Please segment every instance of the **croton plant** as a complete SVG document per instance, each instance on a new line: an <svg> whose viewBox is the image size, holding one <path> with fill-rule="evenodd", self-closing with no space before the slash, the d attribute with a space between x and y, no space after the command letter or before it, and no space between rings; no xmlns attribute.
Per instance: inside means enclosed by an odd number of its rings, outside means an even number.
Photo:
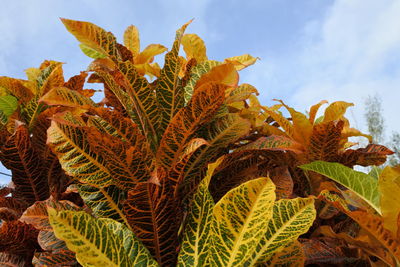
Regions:
<svg viewBox="0 0 400 267"><path fill-rule="evenodd" d="M94 59L88 69L65 81L61 62L46 60L39 67L26 70L26 80L0 76L0 155L2 164L12 172L12 183L0 189L0 266L287 266L348 266L397 266L400 262L400 167L372 168L369 174L353 170L354 166L382 165L393 151L371 142L367 147L355 149L348 137L359 136L370 137L352 128L344 115L351 103L341 101L332 103L317 117L318 110L326 101L316 104L304 115L279 100L271 107L261 105L257 99L257 89L248 84L239 84L238 71L255 63L257 59L247 54L218 61L208 59L204 43L198 35L184 33L190 22L180 27L170 50L160 44L152 44L141 50L138 29L130 25L123 35L123 44L118 43L114 35L91 23L62 19L68 31L76 37L84 54ZM93 97L95 90L86 88L91 83L102 83L104 98L97 104ZM154 57L166 52L163 67L154 62Z"/></svg>

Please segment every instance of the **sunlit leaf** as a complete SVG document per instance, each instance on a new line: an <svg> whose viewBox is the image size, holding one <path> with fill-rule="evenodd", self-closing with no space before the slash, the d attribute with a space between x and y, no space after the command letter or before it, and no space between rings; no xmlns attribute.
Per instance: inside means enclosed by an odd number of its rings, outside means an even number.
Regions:
<svg viewBox="0 0 400 267"><path fill-rule="evenodd" d="M163 167L167 170L177 162L182 152L195 131L204 124L212 117L222 104L224 100L225 92L226 87L218 84L208 83L200 89L196 91L188 105L180 110L169 124L162 138L157 154L157 165Z"/></svg>
<svg viewBox="0 0 400 267"><path fill-rule="evenodd" d="M238 187L231 190L216 204L213 211L211 245L209 257L210 265L215 266L238 266L243 265L246 261L250 261L254 259L253 253L257 247L257 245L266 234L269 219L272 215L272 209L275 198L274 191L275 187L271 180L267 178L259 178L243 184Z"/></svg>
<svg viewBox="0 0 400 267"><path fill-rule="evenodd" d="M194 34L185 34L182 38L182 45L188 59L193 58L199 63L203 62L203 61L207 60L206 49L204 42L198 35Z"/></svg>
<svg viewBox="0 0 400 267"><path fill-rule="evenodd" d="M76 91L69 89L66 87L57 87L52 89L38 101L43 102L49 105L56 105L68 107L80 107L84 108L87 107L93 107L97 105L89 98L81 94Z"/></svg>
<svg viewBox="0 0 400 267"><path fill-rule="evenodd" d="M364 173L356 171L352 169L337 163L326 162L320 161L316 161L309 164L299 166L304 170L313 171L323 175L348 188L355 192L358 196L365 200L369 204L378 212L380 213L380 206L379 202L380 196L378 189L378 181L372 177Z"/></svg>
<svg viewBox="0 0 400 267"><path fill-rule="evenodd" d="M259 58L255 58L248 54L244 54L244 55L227 58L226 57L225 62L228 62L234 64L236 69L239 70L243 69L249 66L254 64Z"/></svg>
<svg viewBox="0 0 400 267"><path fill-rule="evenodd" d="M134 56L140 53L140 45L139 32L136 26L132 25L131 25L129 26L128 26L124 33L124 45L132 52Z"/></svg>
<svg viewBox="0 0 400 267"><path fill-rule="evenodd" d="M400 184L395 182L400 176L400 167L391 167L387 166L380 174L378 183L379 183L380 198L380 202L384 224L385 228L389 229L395 236L398 230L398 219L400 215Z"/></svg>
<svg viewBox="0 0 400 267"><path fill-rule="evenodd" d="M221 64L220 62L211 60L208 60L198 64L191 69L190 77L189 77L184 89L184 95L185 103L187 103L193 95L194 89L198 80L200 79L202 75L210 71L212 68Z"/></svg>
<svg viewBox="0 0 400 267"><path fill-rule="evenodd" d="M302 153L300 152L304 149L303 148L300 144L293 140L293 139L282 136L271 135L267 137L261 137L255 141L248 144L237 149L237 151L254 150L258 150L262 149L269 150L281 150L279 151L287 150L292 151L296 153Z"/></svg>
<svg viewBox="0 0 400 267"><path fill-rule="evenodd" d="M309 114L309 119L310 123L314 124L316 115L320 107L324 104L329 103L325 100L320 101L318 104L313 105L310 109Z"/></svg>
<svg viewBox="0 0 400 267"><path fill-rule="evenodd" d="M348 107L353 106L355 105L353 103L349 103L342 101L336 101L338 102L334 102L328 106L325 110L323 122L328 122L340 119L345 113Z"/></svg>
<svg viewBox="0 0 400 267"><path fill-rule="evenodd" d="M270 258L273 254L281 249L281 248L294 241L302 234L308 231L315 219L316 215L316 211L314 207L314 199L310 198L297 198L295 199L282 199L276 202L273 208L273 214L267 227L267 231L259 244L258 242L257 248L251 258L250 266L261 260L262 262Z"/></svg>
<svg viewBox="0 0 400 267"><path fill-rule="evenodd" d="M48 211L50 222L57 237L63 240L67 243L68 248L75 252L78 262L83 265L100 266L157 266L156 262L152 258L148 251L136 238L133 233L121 224L110 219L96 219L84 212L60 211L58 212L50 207Z"/></svg>
<svg viewBox="0 0 400 267"><path fill-rule="evenodd" d="M212 221L212 217L214 205L214 201L208 189L209 183L215 169L220 163L222 158L215 163L208 165L208 170L206 175L198 187L190 204L183 237L178 259L178 266L206 266L207 263L208 247L210 237L210 233Z"/></svg>
<svg viewBox="0 0 400 267"><path fill-rule="evenodd" d="M87 56L91 58L96 59L106 58L107 56L108 55L99 52L99 51L88 46L83 43L82 42L79 46L82 52Z"/></svg>
<svg viewBox="0 0 400 267"><path fill-rule="evenodd" d="M172 49L166 54L165 59L164 67L161 71L160 77L158 80L156 89L157 99L160 108L161 116L161 123L158 130L161 133L163 133L172 119L179 109L183 107L184 103L184 93L179 76L181 65L179 59L179 49L181 44L181 40L185 30L191 22L190 20L189 22L183 25L176 33L175 41L174 41Z"/></svg>
<svg viewBox="0 0 400 267"><path fill-rule="evenodd" d="M168 50L165 46L158 44L150 44L141 52L135 57L135 62L134 60L135 65L138 64L151 63L154 59L155 56L160 54L163 53Z"/></svg>
<svg viewBox="0 0 400 267"><path fill-rule="evenodd" d="M247 100L250 96L252 94L258 95L259 94L257 90L254 86L245 83L240 85L232 91L226 100L226 103L233 103L235 102Z"/></svg>
<svg viewBox="0 0 400 267"><path fill-rule="evenodd" d="M91 23L82 21L77 21L66 19L60 19L70 33L74 35L76 39L87 47L98 52L99 54L104 55L110 56L118 58L118 52L116 46L116 39L112 33L107 32L103 29Z"/></svg>

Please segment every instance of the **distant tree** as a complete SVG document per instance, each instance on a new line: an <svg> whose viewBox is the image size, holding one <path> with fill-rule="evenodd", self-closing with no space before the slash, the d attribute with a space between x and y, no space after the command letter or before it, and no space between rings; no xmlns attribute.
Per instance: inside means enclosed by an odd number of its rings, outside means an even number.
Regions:
<svg viewBox="0 0 400 267"><path fill-rule="evenodd" d="M364 115L367 123L368 129L369 134L373 137L373 143L383 143L385 138L384 137L385 126L384 123L384 119L382 115L383 111L381 98L377 95L372 96L368 96L365 102L366 111Z"/></svg>
<svg viewBox="0 0 400 267"><path fill-rule="evenodd" d="M388 143L385 139L385 125L383 115L382 101L378 94L372 96L368 96L365 102L365 114L364 114L367 124L369 133L373 139L373 143L385 144L391 149L396 153L388 157L387 164L392 166L400 164L400 133L396 132L393 132Z"/></svg>

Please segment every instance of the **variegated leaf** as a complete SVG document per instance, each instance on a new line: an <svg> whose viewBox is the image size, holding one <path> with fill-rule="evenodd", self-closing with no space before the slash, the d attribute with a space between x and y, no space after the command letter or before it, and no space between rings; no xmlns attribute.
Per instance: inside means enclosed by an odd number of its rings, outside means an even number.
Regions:
<svg viewBox="0 0 400 267"><path fill-rule="evenodd" d="M124 210L132 230L135 234L149 250L156 260L162 266L170 266L176 263L177 249L179 245L178 241L178 231L180 227L182 214L181 209L173 195L173 188L169 184L169 180L165 179L161 179L161 186L148 182L140 183L133 189L128 192L128 197L124 204Z"/></svg>
<svg viewBox="0 0 400 267"><path fill-rule="evenodd" d="M264 262L273 256L273 254L284 248L284 247L297 239L302 234L308 231L316 217L316 211L314 205L314 199L310 198L298 198L294 199L282 199L276 202L273 208L273 213L272 217L269 221L267 228L267 232L258 244L257 248L251 258L252 260L248 261L249 266L252 266L257 263Z"/></svg>
<svg viewBox="0 0 400 267"><path fill-rule="evenodd" d="M189 206L188 216L186 220L182 243L178 258L178 266L207 266L208 249L212 221L212 217L214 206L214 201L208 189L209 183L215 169L221 162L222 158L213 163L208 165L208 170L206 175L198 187L193 197Z"/></svg>
<svg viewBox="0 0 400 267"><path fill-rule="evenodd" d="M109 56L113 57L118 58L118 52L116 43L116 39L112 33L108 32L101 28L91 23L82 21L77 21L66 19L60 19L70 33L74 35L76 39L87 47L96 51L100 54L105 56Z"/></svg>
<svg viewBox="0 0 400 267"><path fill-rule="evenodd" d="M50 207L48 211L50 222L57 237L65 241L69 249L75 252L78 262L86 266L157 266L157 264L146 249L141 242L137 240L133 233L120 223L109 219L100 218L96 219L84 212L60 211L58 212Z"/></svg>
<svg viewBox="0 0 400 267"><path fill-rule="evenodd" d="M54 105L58 106L73 107L79 107L84 108L91 107L95 107L96 105L91 99L81 94L74 90L72 90L66 87L57 87L52 89L42 97L39 100L39 102L42 102L52 106Z"/></svg>
<svg viewBox="0 0 400 267"><path fill-rule="evenodd" d="M44 163L40 157L38 157L35 149L32 144L28 130L23 124L17 127L15 134L9 138L1 149L1 153L0 155L2 162L6 168L10 169L12 173L12 178L15 188L13 195L18 198L22 199L29 204L33 204L35 201L44 200L49 197L49 189L46 177L43 171L44 169Z"/></svg>
<svg viewBox="0 0 400 267"><path fill-rule="evenodd" d="M266 234L269 218L271 218L275 199L275 187L271 180L267 178L261 178L252 180L237 187L228 192L214 207L211 232L211 246L209 252L208 258L210 266L242 266L246 261L255 260L253 255L258 244Z"/></svg>
<svg viewBox="0 0 400 267"><path fill-rule="evenodd" d="M182 26L178 31L177 29L175 40L172 49L166 54L164 66L161 72L160 78L158 80L156 89L157 99L161 114L161 122L158 128L158 132L162 134L166 129L168 125L179 109L184 106L184 93L179 76L181 65L179 58L179 51L181 43L181 40L185 30L191 21Z"/></svg>
<svg viewBox="0 0 400 267"><path fill-rule="evenodd" d="M111 186L98 188L88 185L78 185L79 194L82 198L87 206L91 209L93 213L96 217L112 219L121 223L125 223L129 227L128 221L126 216L123 210L123 203L126 199L127 195L124 191L115 186Z"/></svg>
<svg viewBox="0 0 400 267"><path fill-rule="evenodd" d="M140 51L140 43L139 32L136 26L132 25L128 26L124 33L124 45L132 52L133 56L136 56Z"/></svg>
<svg viewBox="0 0 400 267"><path fill-rule="evenodd" d="M190 76L184 88L184 95L185 103L189 102L194 92L194 89L198 80L200 79L202 75L210 71L212 68L221 64L220 62L212 60L208 60L198 64L192 68L191 69Z"/></svg>
<svg viewBox="0 0 400 267"><path fill-rule="evenodd" d="M190 140L197 129L204 124L209 121L222 104L224 100L225 92L225 86L217 84L209 83L206 84L194 94L188 105L180 110L169 124L162 138L158 149L156 161L158 166L162 167L168 170L175 164L176 164L185 147Z"/></svg>

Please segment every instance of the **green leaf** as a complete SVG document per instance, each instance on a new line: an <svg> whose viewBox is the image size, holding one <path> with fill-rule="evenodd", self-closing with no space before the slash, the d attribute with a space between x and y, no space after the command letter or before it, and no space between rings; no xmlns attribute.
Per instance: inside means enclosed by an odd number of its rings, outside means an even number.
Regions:
<svg viewBox="0 0 400 267"><path fill-rule="evenodd" d="M93 213L96 217L113 219L119 222L124 223L128 226L127 218L124 213L122 204L126 197L126 193L122 190L115 186L111 186L99 188L87 185L78 185L79 194L82 198L87 206L91 209Z"/></svg>
<svg viewBox="0 0 400 267"><path fill-rule="evenodd" d="M157 266L157 264L151 256L147 249L136 238L133 233L120 223L113 220L104 218L96 219L84 212L61 211L57 212L55 209L49 208L48 210L50 222L57 237L65 241L69 249L75 252L78 262L85 266Z"/></svg>
<svg viewBox="0 0 400 267"><path fill-rule="evenodd" d="M79 46L83 53L87 56L94 59L105 58L108 56L104 54L103 54L92 48L82 43Z"/></svg>
<svg viewBox="0 0 400 267"><path fill-rule="evenodd" d="M346 187L353 191L364 200L369 204L379 213L381 213L380 206L379 202L380 196L378 188L378 181L374 178L364 173L356 171L341 164L337 163L318 161L316 161L309 164L298 166L304 170L314 171L315 172L325 176Z"/></svg>
<svg viewBox="0 0 400 267"><path fill-rule="evenodd" d="M18 106L18 101L14 96L8 95L3 95L5 96L0 96L0 111L5 115L8 117L12 114L14 113Z"/></svg>
<svg viewBox="0 0 400 267"><path fill-rule="evenodd" d="M178 110L184 106L184 95L183 90L179 76L179 73L181 69L181 64L179 58L179 51L181 43L181 40L185 30L191 21L182 26L176 33L175 41L174 41L172 49L166 54L165 59L165 63L163 69L161 70L160 77L158 80L156 90L157 98L159 105L161 109L161 123L158 130L160 135L163 133L174 116L178 111Z"/></svg>
<svg viewBox="0 0 400 267"><path fill-rule="evenodd" d="M272 210L275 199L275 187L272 181L268 178L258 178L245 183L229 191L215 206L213 212L212 233L209 260L210 265L215 266L242 266L247 261L253 260L254 253L257 245L266 234L269 219L272 215Z"/></svg>
<svg viewBox="0 0 400 267"><path fill-rule="evenodd" d="M184 89L184 95L185 103L187 103L191 98L194 92L194 89L198 80L200 79L202 75L208 72L214 67L219 65L223 63L217 61L211 60L207 60L203 62L198 64L191 69L191 73L188 81Z"/></svg>
<svg viewBox="0 0 400 267"><path fill-rule="evenodd" d="M314 199L310 198L297 198L295 199L282 199L276 202L273 208L273 215L268 224L266 233L258 244L254 253L251 257L251 260L246 262L246 266L253 266L257 263L262 263L269 259L278 251L297 239L302 234L308 231L315 219L316 215L316 211L314 205Z"/></svg>
<svg viewBox="0 0 400 267"><path fill-rule="evenodd" d="M208 189L209 183L214 171L222 161L222 158L212 164L209 164L207 174L199 185L190 204L182 244L178 258L178 266L205 266L209 248L207 245L209 241L212 221L212 216L214 205L214 201Z"/></svg>

